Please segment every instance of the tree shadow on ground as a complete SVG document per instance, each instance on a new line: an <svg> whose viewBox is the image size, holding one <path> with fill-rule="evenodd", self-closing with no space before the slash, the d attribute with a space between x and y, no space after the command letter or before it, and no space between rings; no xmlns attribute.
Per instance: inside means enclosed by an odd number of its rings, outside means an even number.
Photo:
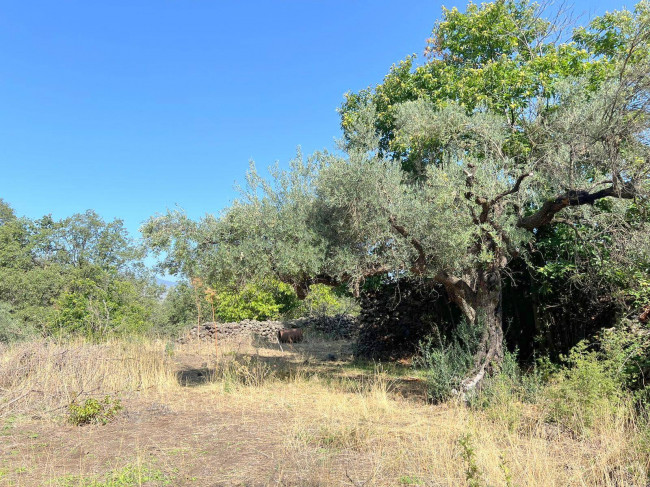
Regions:
<svg viewBox="0 0 650 487"><path fill-rule="evenodd" d="M385 387L388 392L410 399L421 401L427 401L427 385L425 380L414 375L413 370L406 366L393 363L379 363L353 360L351 342L307 341L302 343L281 345L265 342L255 343L254 352L239 351L227 353L216 367L212 364L204 364L200 367L182 367L177 373L178 383L185 387L195 387L209 384L221 377L233 377L239 374L238 382L249 383L260 383L270 379L290 381L299 377L307 379L316 375L322 380L334 383L351 392L359 392L366 391L375 386Z"/></svg>
<svg viewBox="0 0 650 487"><path fill-rule="evenodd" d="M203 367L201 368L185 368L181 369L176 372L176 378L179 384L184 387L193 387L203 385L211 382L215 372L214 368Z"/></svg>

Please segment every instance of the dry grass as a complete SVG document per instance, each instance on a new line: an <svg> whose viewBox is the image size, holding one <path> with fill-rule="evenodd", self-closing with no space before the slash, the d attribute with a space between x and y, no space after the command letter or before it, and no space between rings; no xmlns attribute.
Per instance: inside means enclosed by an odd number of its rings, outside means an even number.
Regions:
<svg viewBox="0 0 650 487"><path fill-rule="evenodd" d="M64 342L42 340L15 345L3 351L0 357L0 390L3 394L0 403L0 417L18 413L33 414L60 410L75 400L104 395L129 394L147 390L165 391L177 386L175 365L166 352L164 342L154 341L131 342L123 341L112 341L100 344L93 344L80 340Z"/></svg>
<svg viewBox="0 0 650 487"><path fill-rule="evenodd" d="M502 403L488 410L474 410L453 402L437 406L427 405L413 389L401 386L419 382L379 367L369 370L349 368L345 344L312 341L280 350L247 342L221 344L219 360L215 363L213 343L196 343L171 348L163 341L128 343L117 341L105 344L36 342L14 346L3 351L0 361L0 412L5 422L0 457L0 485L78 485L82 486L181 485L385 486L408 485L437 486L642 486L647 484L647 460L637 447L641 428L628 418L603 417L590 436L578 437L545 422L541 405ZM106 395L124 398L126 413L115 424L80 428L64 424L65 406L76 397ZM159 472L155 475L125 476L122 484L110 481L110 476L144 463L146 472ZM334 350L339 360L333 363L323 359Z"/></svg>

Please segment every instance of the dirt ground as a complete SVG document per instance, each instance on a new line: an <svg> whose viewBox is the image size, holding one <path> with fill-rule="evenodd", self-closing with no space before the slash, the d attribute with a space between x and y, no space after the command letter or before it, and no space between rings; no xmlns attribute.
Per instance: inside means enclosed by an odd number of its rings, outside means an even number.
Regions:
<svg viewBox="0 0 650 487"><path fill-rule="evenodd" d="M222 344L215 362L215 343L199 342L179 346L163 342L63 343L33 342L8 349L0 362L0 486L94 487L185 486L214 487L297 487L488 486L619 487L644 485L649 465L635 443L638 433L629 423L612 420L583 438L546 421L540 404L512 402L510 396L484 409L472 409L456 401L433 406L426 401L426 379L404 364L353 363L350 343L309 338L305 343L283 346L251 342ZM97 399L108 393L121 401L123 409L109 424L71 425L67 407L80 393Z"/></svg>
<svg viewBox="0 0 650 487"><path fill-rule="evenodd" d="M251 397L240 390L228 394L214 384L211 376L213 369L206 356L180 352L174 357L180 388L168 393L128 394L122 397L123 410L115 420L105 425L74 426L65 422L63 416L49 415L17 416L6 418L0 429L0 486L110 486L151 485L193 486L256 486L279 485L289 486L330 485L314 478L304 479L305 467L312 478L314 464L328 471L329 483L337 471L339 485L355 485L355 476L371 475L372 463L357 451L352 457L345 449L326 450L317 446L299 449L291 448L295 412L276 404L282 389L277 390L273 401L266 401L261 393ZM284 345L282 352L277 345L255 349L255 356L269 366L287 371L299 369L302 374L319 374L325 377L342 377L358 383L364 382L365 372L343 367L352 358L346 342L319 343ZM393 386L396 394L424 397L423 384L416 378L396 378ZM106 473L114 472L115 480Z"/></svg>

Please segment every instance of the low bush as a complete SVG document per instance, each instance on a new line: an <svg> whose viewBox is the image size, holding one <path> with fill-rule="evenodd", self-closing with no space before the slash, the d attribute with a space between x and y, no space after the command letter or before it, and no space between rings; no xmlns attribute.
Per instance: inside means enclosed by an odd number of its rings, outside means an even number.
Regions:
<svg viewBox="0 0 650 487"><path fill-rule="evenodd" d="M113 399L107 394L102 401L92 398L87 399L81 404L73 402L69 405L68 410L69 414L68 418L69 422L77 426L89 424L106 424L114 419L114 418L123 408L119 399Z"/></svg>
<svg viewBox="0 0 650 487"><path fill-rule="evenodd" d="M419 351L413 362L414 367L427 370L429 400L433 402L441 402L450 397L472 366L474 359L474 352L479 339L480 329L464 320L454 330L450 341L439 332L418 343Z"/></svg>
<svg viewBox="0 0 650 487"><path fill-rule="evenodd" d="M621 418L628 410L630 395L626 388L625 364L626 360L625 349L619 335L614 331L602 335L597 342L582 341L571 350L568 356L562 356L564 365L551 379L543 394L543 401L546 407L548 420L559 424L577 434L586 434L600 422L605 422Z"/></svg>

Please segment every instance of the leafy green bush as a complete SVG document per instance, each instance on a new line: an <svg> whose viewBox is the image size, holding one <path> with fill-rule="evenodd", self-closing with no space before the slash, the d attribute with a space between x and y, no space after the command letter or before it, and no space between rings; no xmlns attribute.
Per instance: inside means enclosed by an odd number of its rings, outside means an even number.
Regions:
<svg viewBox="0 0 650 487"><path fill-rule="evenodd" d="M571 350L568 356L563 358L566 365L554 376L544 392L544 398L548 412L548 419L561 425L578 434L586 434L600 420L604 421L618 416L624 412L625 400L624 379L621 356L612 350L602 349L594 349L594 345L586 341L582 341Z"/></svg>
<svg viewBox="0 0 650 487"><path fill-rule="evenodd" d="M54 302L54 308L50 321L50 330L55 333L72 334L82 334L89 338L98 338L118 334L126 335L133 334L143 334L151 329L153 312L158 304L159 289L145 281L124 278L100 269L85 269L78 272L77 278L71 278L65 289Z"/></svg>
<svg viewBox="0 0 650 487"><path fill-rule="evenodd" d="M339 314L353 314L358 310L358 305L352 297L346 295L344 291L322 284L312 284L309 288L309 292L297 310L299 315L306 316L333 316Z"/></svg>
<svg viewBox="0 0 650 487"><path fill-rule="evenodd" d="M649 395L643 379L647 372L649 364L648 351L650 347L647 330L633 327L619 327L605 330L592 342L582 341L572 349L567 357L563 357L564 365L552 376L549 384L544 393L544 398L550 419L579 434L586 434L599 422L623 419L630 411L630 405L634 400L642 412L646 409Z"/></svg>
<svg viewBox="0 0 650 487"><path fill-rule="evenodd" d="M225 290L218 293L216 299L216 314L220 320L227 322L248 319L263 320L276 319L298 306L298 299L292 287L277 280L268 280L249 284L238 290Z"/></svg>
<svg viewBox="0 0 650 487"><path fill-rule="evenodd" d="M0 302L0 342L4 342L6 343L26 338L35 331L32 328L25 324L21 324L19 320L15 316L11 307L8 303Z"/></svg>
<svg viewBox="0 0 650 487"><path fill-rule="evenodd" d="M641 403L647 403L650 398L646 384L648 375L650 371L650 331L646 328L635 325L607 329L603 331L598 338L598 343L601 355L611 362L617 376L622 382L622 386L627 390L633 391L636 400Z"/></svg>
<svg viewBox="0 0 650 487"><path fill-rule="evenodd" d="M70 423L79 426L87 424L106 424L112 420L117 414L123 408L119 399L113 399L107 394L102 401L92 398L86 399L83 404L78 404L74 401L69 405L68 410L69 414L68 419Z"/></svg>
<svg viewBox="0 0 650 487"><path fill-rule="evenodd" d="M462 380L473 364L474 358L474 352L479 340L480 329L464 320L455 328L450 341L438 332L418 344L419 351L414 361L414 366L428 370L428 391L429 399L434 402L441 402L450 397L454 389L458 388Z"/></svg>

